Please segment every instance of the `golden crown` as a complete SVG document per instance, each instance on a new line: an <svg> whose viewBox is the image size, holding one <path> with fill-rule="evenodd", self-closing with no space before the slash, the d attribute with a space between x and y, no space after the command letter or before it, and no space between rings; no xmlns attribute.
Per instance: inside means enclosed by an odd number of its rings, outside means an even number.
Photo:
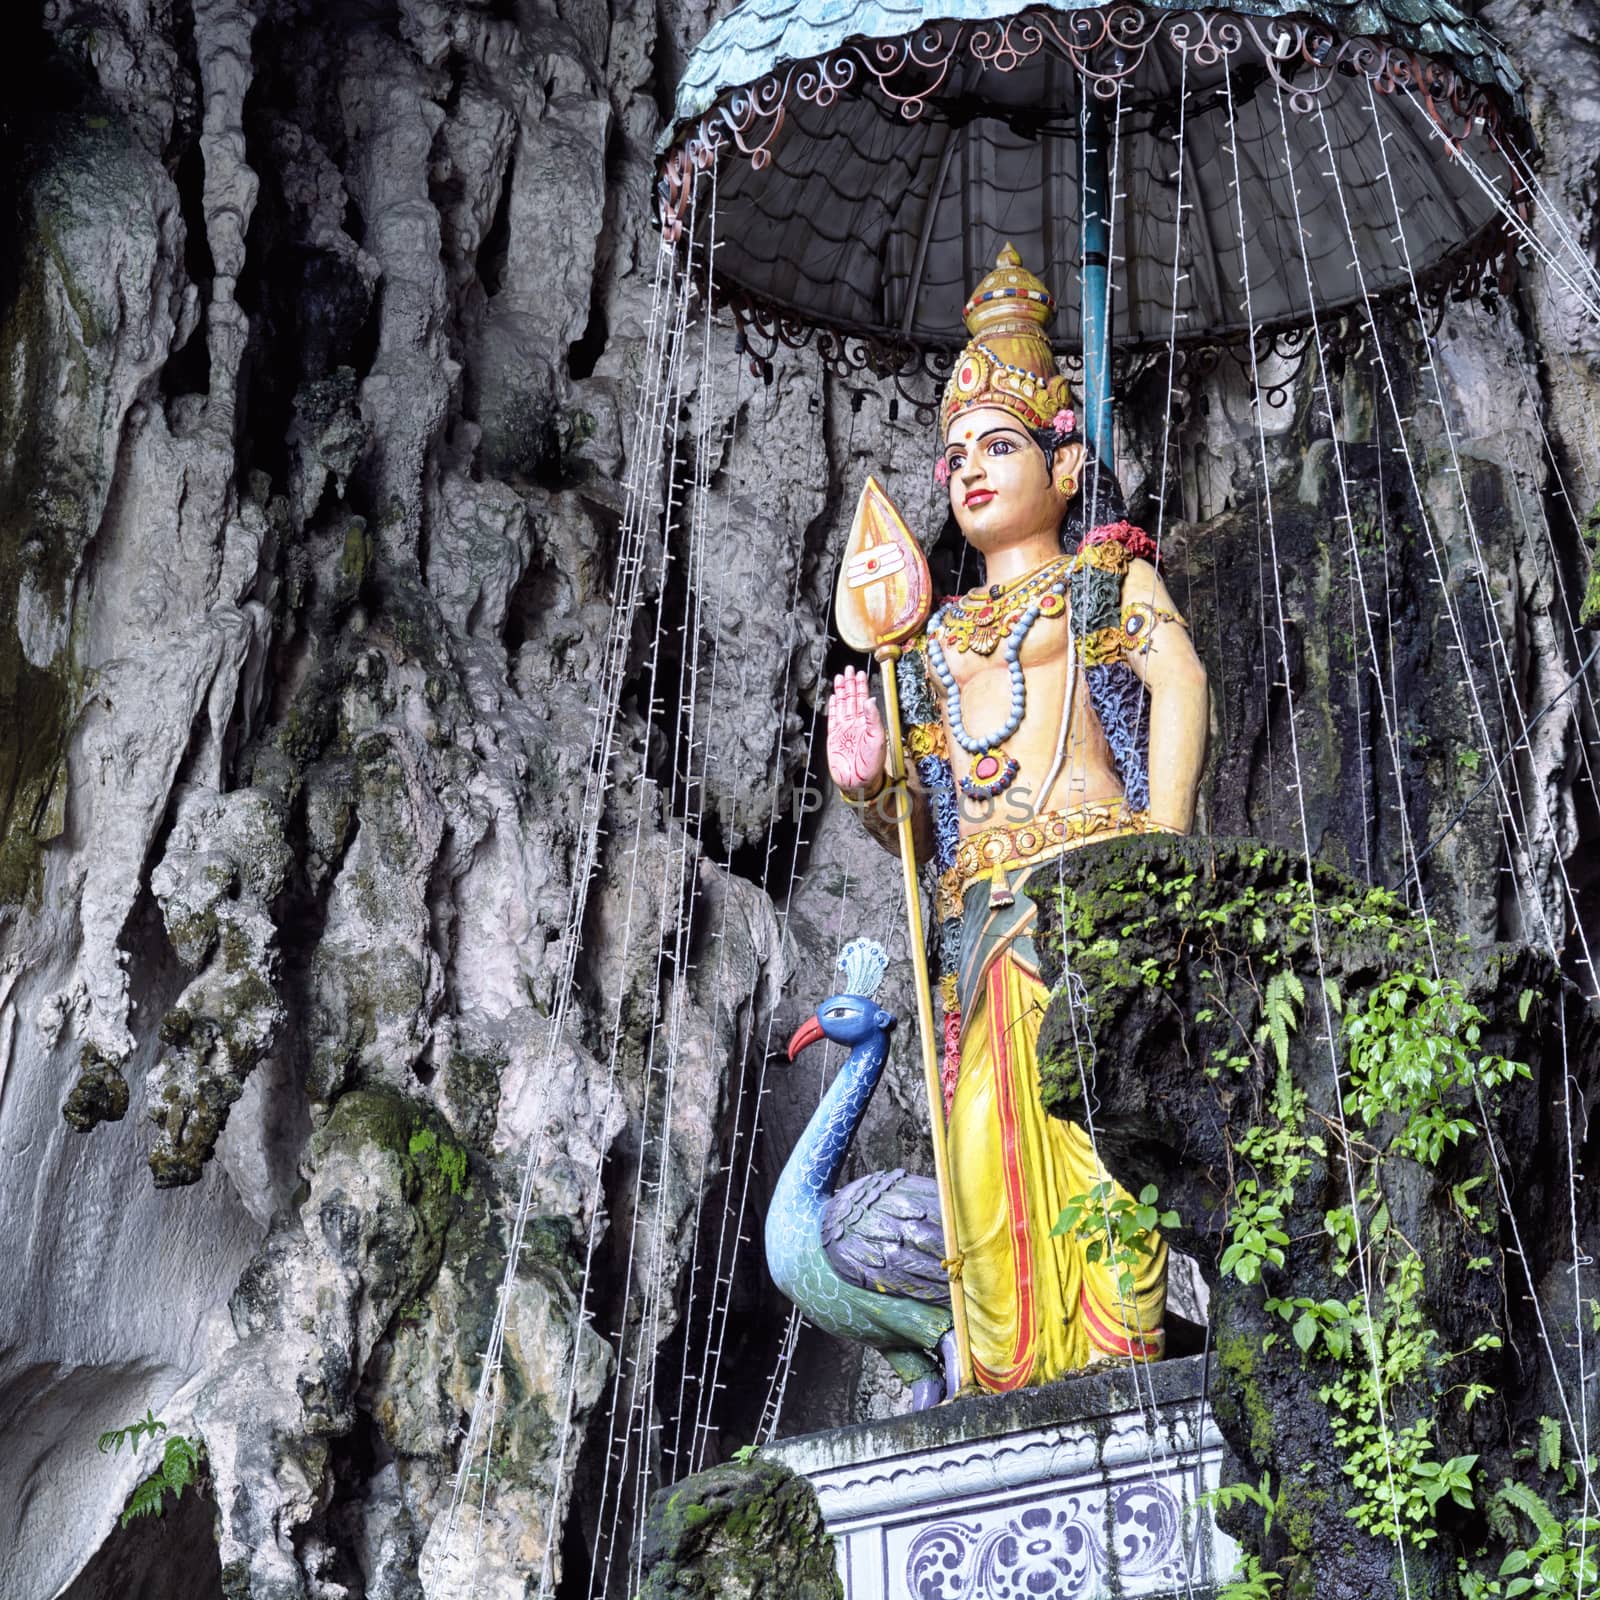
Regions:
<svg viewBox="0 0 1600 1600"><path fill-rule="evenodd" d="M994 268L982 279L962 310L971 339L957 361L943 394L940 422L945 433L960 414L981 407L1003 408L1033 430L1056 426L1063 412L1070 413L1065 431L1070 432L1071 389L1066 379L1058 373L1045 329L1055 311L1055 300L1043 283L1023 266L1017 252L1008 242L998 254Z"/></svg>

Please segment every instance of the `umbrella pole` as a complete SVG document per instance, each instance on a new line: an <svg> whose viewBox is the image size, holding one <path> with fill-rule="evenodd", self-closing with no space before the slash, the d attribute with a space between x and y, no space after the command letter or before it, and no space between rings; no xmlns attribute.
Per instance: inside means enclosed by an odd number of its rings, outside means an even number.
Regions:
<svg viewBox="0 0 1600 1600"><path fill-rule="evenodd" d="M1111 421L1109 262L1111 203L1107 163L1110 132L1104 102L1086 89L1079 141L1082 273L1082 323L1085 429L1089 453L1110 468L1115 466Z"/></svg>
<svg viewBox="0 0 1600 1600"><path fill-rule="evenodd" d="M895 802L918 1011L919 1031L931 1125L936 1183L939 1196L945 1258L943 1264L948 1276L961 1394L973 1389L974 1379L967 1320L961 1253L955 1225L953 1190L950 1177L943 1089L931 1000L931 983L927 962L913 836L912 811L899 710L896 663L901 648L890 643L875 650L884 673L888 774Z"/></svg>

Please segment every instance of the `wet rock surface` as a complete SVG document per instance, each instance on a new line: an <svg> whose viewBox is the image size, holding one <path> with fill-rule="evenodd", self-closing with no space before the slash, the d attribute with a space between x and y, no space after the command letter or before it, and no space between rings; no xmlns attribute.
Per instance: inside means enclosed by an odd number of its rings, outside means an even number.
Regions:
<svg viewBox="0 0 1600 1600"><path fill-rule="evenodd" d="M1525 945L1470 946L1343 873L1319 866L1308 887L1304 860L1249 840L1146 837L1084 848L1067 859L1060 881L1038 891L1053 997L1040 1039L1047 1106L1093 1128L1112 1173L1136 1188L1151 1182L1181 1221L1166 1237L1197 1261L1211 1291L1210 1402L1233 1454L1232 1482L1277 1486L1271 1529L1264 1534L1260 1504L1228 1507L1222 1521L1297 1593L1328 1600L1455 1589L1458 1558L1476 1557L1489 1537L1483 1515L1495 1487L1528 1473L1528 1442L1560 1422L1582 1387L1575 1313L1600 1287L1591 1264L1600 1229L1591 1196L1569 1186L1569 1163L1584 1159L1552 1122L1569 1094L1574 1128L1586 1129L1600 1098L1600 1011ZM1444 1023L1466 1035L1472 1059L1507 1057L1528 1072L1495 1088L1456 1082L1429 1113L1457 1126L1431 1159L1403 1141L1413 1118L1393 1111L1367 1123L1355 1102L1352 1021L1393 1005L1397 977L1416 1015L1420 980L1455 984L1460 998ZM1409 1541L1402 1577L1390 1528L1351 1519L1375 1485L1409 1472L1401 1437L1419 1421L1440 1462L1470 1457L1476 1490L1466 1506L1447 1498L1434 1533ZM1362 1380L1363 1328L1350 1330L1354 1369L1306 1311L1343 1305L1364 1292L1374 1309L1391 1447L1360 1461L1330 1386ZM1254 1272L1238 1267L1239 1214L1283 1181L1276 1249ZM1556 1472L1535 1473L1535 1493L1554 1510L1577 1510Z"/></svg>

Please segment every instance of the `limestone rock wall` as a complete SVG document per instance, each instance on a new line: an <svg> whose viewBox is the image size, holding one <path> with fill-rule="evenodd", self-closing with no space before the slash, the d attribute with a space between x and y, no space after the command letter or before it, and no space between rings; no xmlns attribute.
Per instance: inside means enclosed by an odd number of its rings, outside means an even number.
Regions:
<svg viewBox="0 0 1600 1600"><path fill-rule="evenodd" d="M779 1048L818 997L839 938L868 931L903 950L896 871L837 806L799 799L826 677L846 659L826 643L833 561L862 473L876 470L929 536L944 583L973 582L935 508L927 433L859 378L841 383L800 352L753 376L719 332L712 385L688 398L715 450L705 629L721 640L696 702L716 747L692 800L674 779L684 550L653 546L627 651L611 786L568 1027L552 1039L597 690L616 613L612 581L654 269L650 151L683 56L722 6L557 0L47 0L8 36L0 360L0 1235L14 1268L0 1317L0 1534L8 1594L272 1597L414 1596L471 1404L526 1148L536 1147L530 1241L508 1308L507 1365L479 1592L514 1595L543 1573L586 1588L590 1552L629 1537L634 1505L599 1501L614 1416L638 1406L679 1449L715 1306L731 1303L705 1460L748 1438L759 1419L786 1317L748 1248L722 1291L730 1196L751 1223L818 1090L814 1063L790 1071ZM1592 498L1595 336L1540 290L1519 307L1451 312L1439 341L1451 404L1480 496L1482 561L1443 509L1452 562L1480 567L1508 638L1511 702L1541 705L1573 665L1556 582L1581 579L1574 520L1555 503L1531 421L1542 415L1574 491ZM1217 691L1204 817L1214 826L1296 842L1274 619L1253 566L1254 434L1240 373L1221 367L1187 391L1169 549ZM1313 844L1349 867L1392 876L1399 851L1350 657L1349 574L1322 537L1332 496L1325 433L1302 377L1269 437ZM1429 837L1470 793L1457 667L1432 572L1400 538L1390 552L1418 832ZM1560 927L1556 862L1580 863L1596 819L1577 745L1591 702L1573 694L1516 760L1528 817L1521 879ZM1591 0L1541 12L1534 107L1557 200L1588 230L1597 139L1583 92ZM140 1464L92 1443L147 1410L206 1442L211 1517L174 1519L169 1542L115 1530ZM1492 810L1455 830L1429 863L1430 902L1482 938L1532 925L1506 888ZM785 1428L825 1426L899 1403L881 1364L804 1337L783 1399ZM910 1051L894 1059L862 1133L861 1164L926 1166L927 1115ZM1352 378L1342 422L1373 505L1384 443ZM1151 407L1131 394L1125 454L1137 511L1153 500ZM668 1380L640 1399L637 1354L656 1347ZM679 1040L670 1103L659 1071L665 1033Z"/></svg>

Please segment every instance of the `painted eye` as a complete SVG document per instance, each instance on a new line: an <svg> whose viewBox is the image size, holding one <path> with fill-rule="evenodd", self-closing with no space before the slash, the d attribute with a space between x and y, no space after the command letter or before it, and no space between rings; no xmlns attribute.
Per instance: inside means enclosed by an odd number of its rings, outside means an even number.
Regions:
<svg viewBox="0 0 1600 1600"><path fill-rule="evenodd" d="M824 1015L834 1019L846 1017L850 1014L848 1009L841 1006L829 1008Z"/></svg>
<svg viewBox="0 0 1600 1600"><path fill-rule="evenodd" d="M1003 438L993 440L990 446L990 453L996 455L1003 455L1011 453L1014 447L1013 441Z"/></svg>
<svg viewBox="0 0 1600 1600"><path fill-rule="evenodd" d="M949 470L952 472L958 471L964 464L964 455L959 451L951 454L947 459Z"/></svg>

